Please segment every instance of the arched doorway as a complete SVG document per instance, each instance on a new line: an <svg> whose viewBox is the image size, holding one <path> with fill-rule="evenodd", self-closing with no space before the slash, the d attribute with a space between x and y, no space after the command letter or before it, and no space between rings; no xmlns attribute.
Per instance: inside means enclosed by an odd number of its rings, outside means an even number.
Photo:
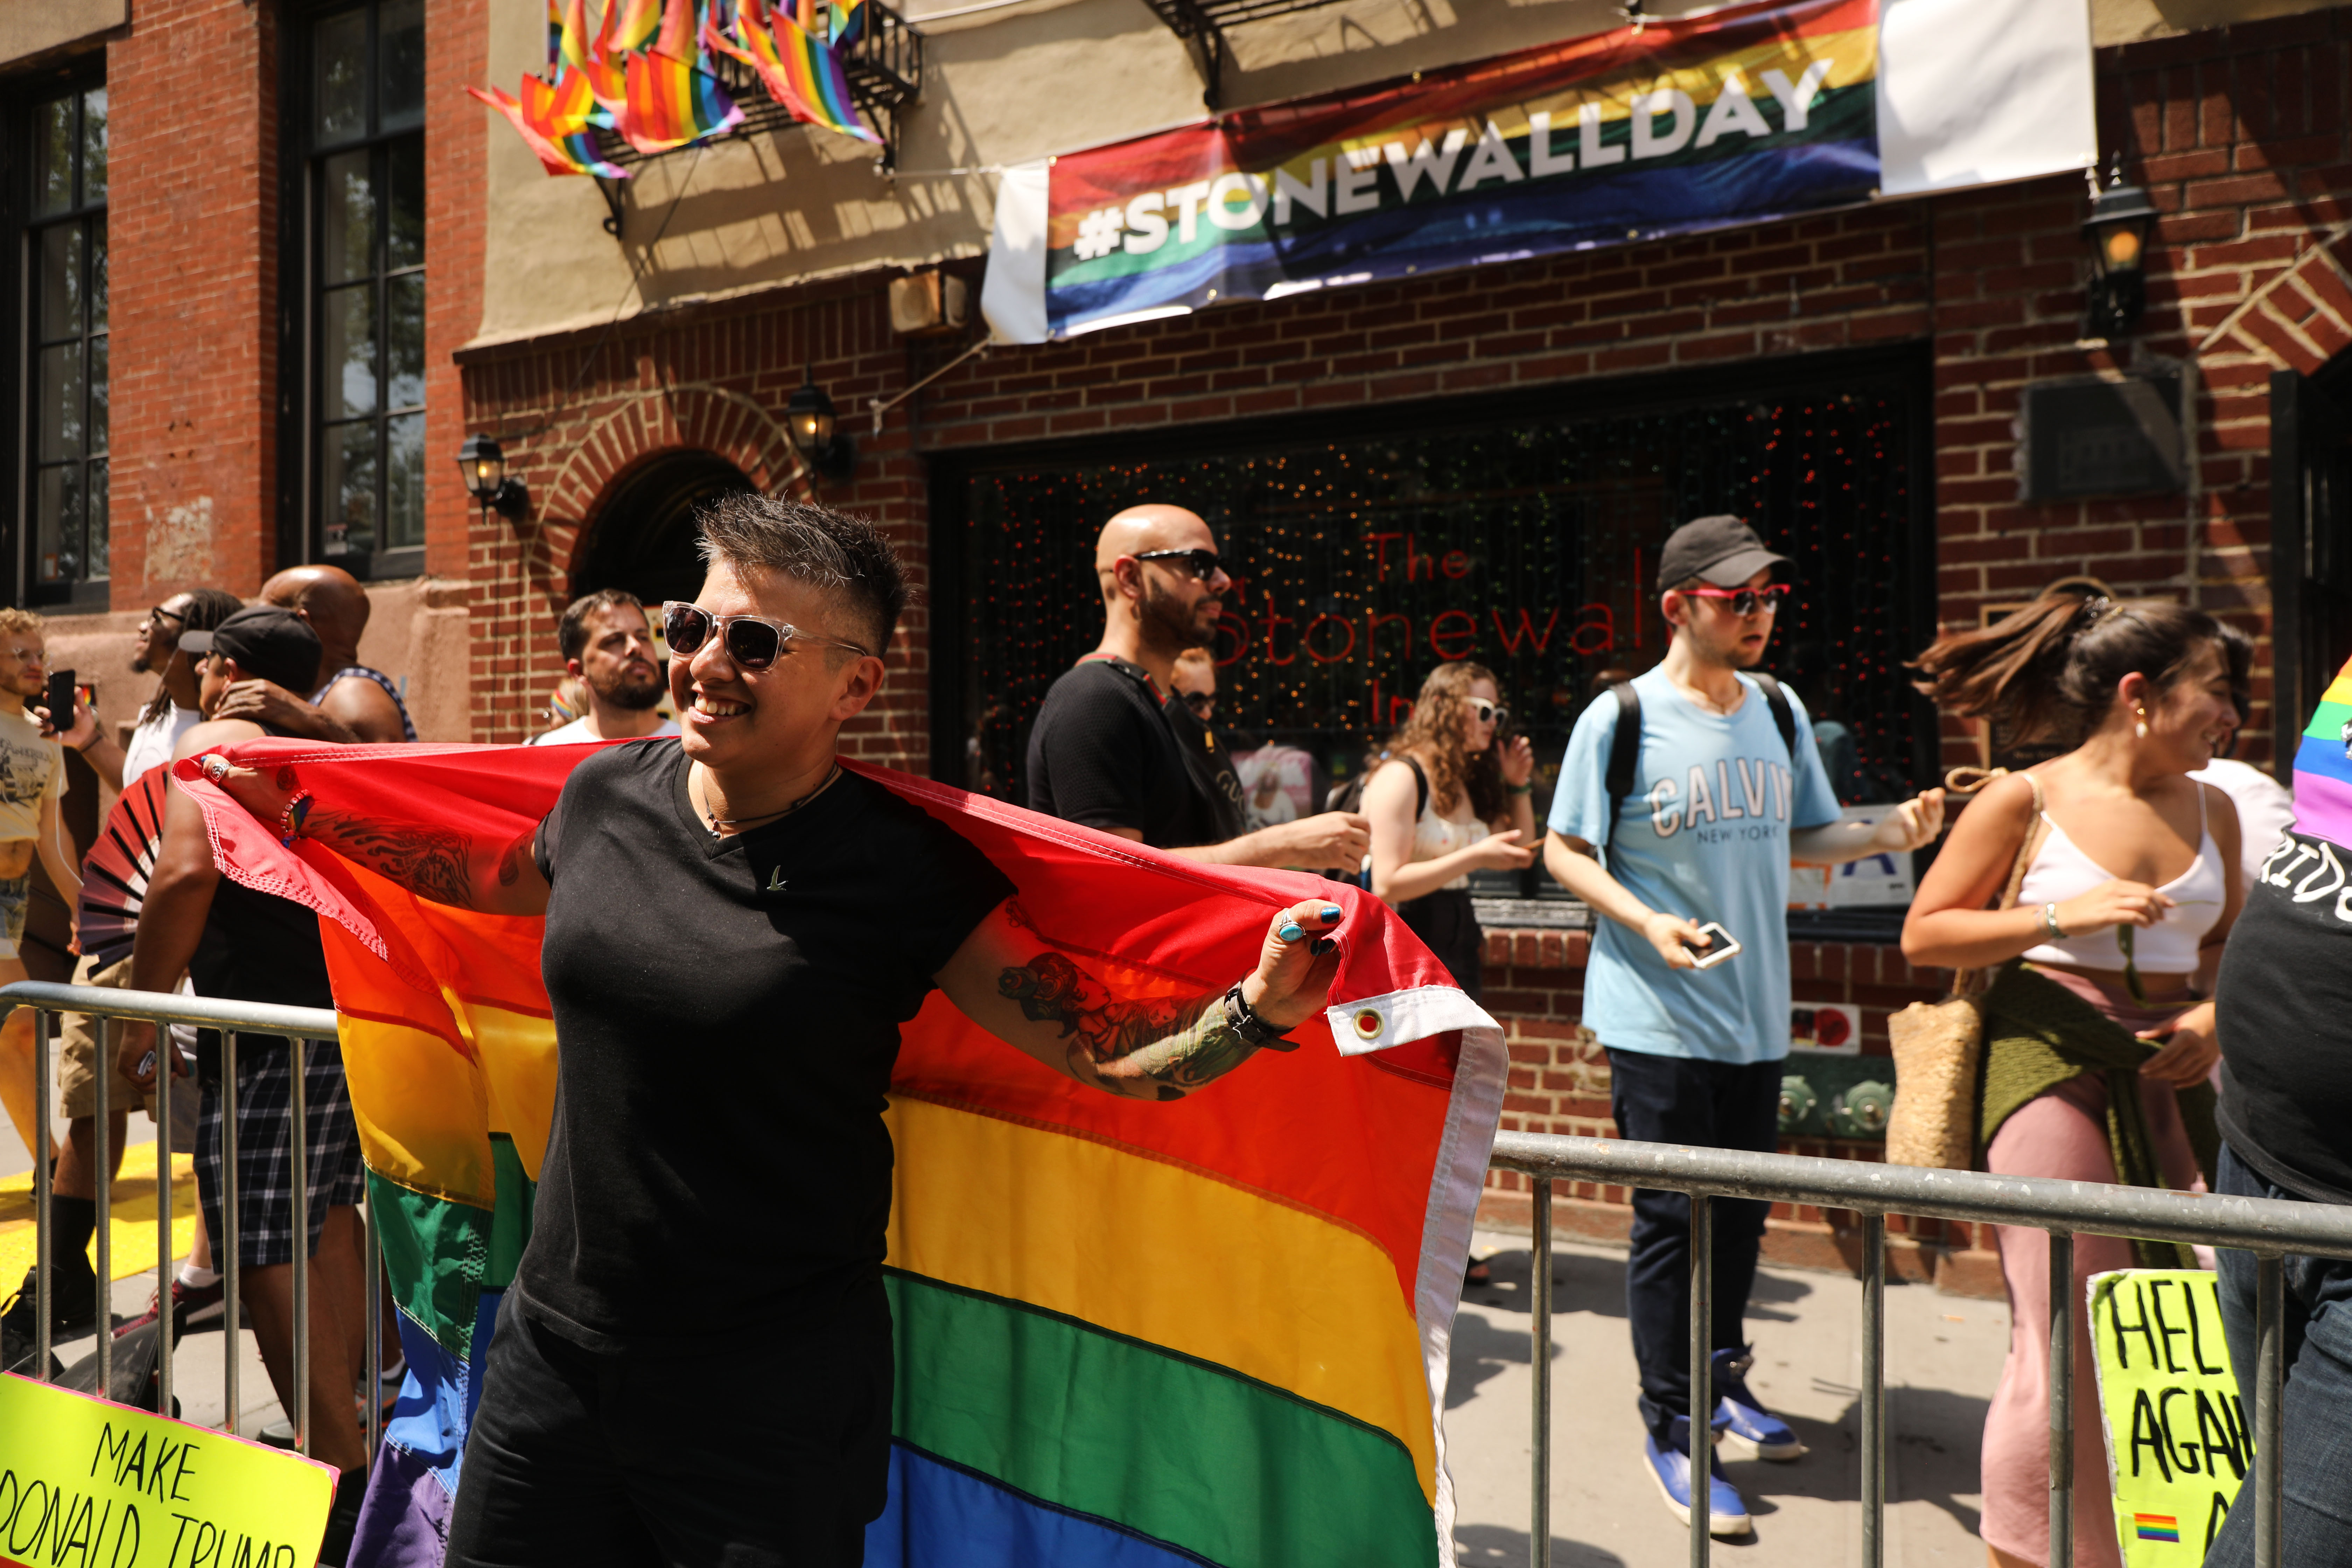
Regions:
<svg viewBox="0 0 2352 1568"><path fill-rule="evenodd" d="M705 571L696 550L698 510L720 496L757 489L740 470L724 458L704 451L682 451L656 459L623 480L598 513L592 530L576 556L570 593L575 597L606 587L625 588L651 607L667 599L691 599L700 587Z"/></svg>

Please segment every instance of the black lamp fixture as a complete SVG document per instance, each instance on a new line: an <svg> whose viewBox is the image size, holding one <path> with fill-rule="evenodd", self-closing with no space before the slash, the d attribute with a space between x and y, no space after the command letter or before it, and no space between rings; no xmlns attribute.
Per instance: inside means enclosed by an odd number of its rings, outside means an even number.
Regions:
<svg viewBox="0 0 2352 1568"><path fill-rule="evenodd" d="M2107 186L2100 190L2094 173L2091 212L2082 232L2092 247L2094 272L2087 294L2084 337L2095 340L2116 339L2132 331L2145 308L2145 258L2149 232L2158 215L2143 188L2123 183L2120 153L2111 160Z"/></svg>
<svg viewBox="0 0 2352 1568"><path fill-rule="evenodd" d="M517 520L525 514L529 494L521 481L506 476L504 457L498 442L487 434L474 433L462 443L458 459L467 489L481 509L498 510L502 516Z"/></svg>
<svg viewBox="0 0 2352 1568"><path fill-rule="evenodd" d="M814 381L813 366L804 368L804 384L790 396L783 412L789 439L813 470L827 479L837 481L848 479L856 462L854 438L836 432L836 413L832 401Z"/></svg>

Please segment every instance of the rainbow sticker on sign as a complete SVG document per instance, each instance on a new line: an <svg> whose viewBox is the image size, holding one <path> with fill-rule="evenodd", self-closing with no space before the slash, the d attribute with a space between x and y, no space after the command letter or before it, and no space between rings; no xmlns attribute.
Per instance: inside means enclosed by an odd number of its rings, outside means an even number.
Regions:
<svg viewBox="0 0 2352 1568"><path fill-rule="evenodd" d="M2133 1515L2137 1540L2178 1543L2180 1539L2177 1518L2170 1515L2138 1513Z"/></svg>
<svg viewBox="0 0 2352 1568"><path fill-rule="evenodd" d="M1881 183L1876 110L1878 0L1764 0L1687 18L1653 21L1505 56L1443 75L1225 113L1215 121L1056 158L1050 174L1045 300L1053 336L1239 298L1258 298L1745 223L1868 201Z"/></svg>

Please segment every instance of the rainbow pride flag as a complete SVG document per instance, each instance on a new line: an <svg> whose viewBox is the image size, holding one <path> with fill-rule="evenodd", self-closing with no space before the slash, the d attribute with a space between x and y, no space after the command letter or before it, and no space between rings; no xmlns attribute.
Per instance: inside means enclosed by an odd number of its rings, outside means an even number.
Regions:
<svg viewBox="0 0 2352 1568"><path fill-rule="evenodd" d="M2137 1539L2146 1541L2177 1543L2181 1540L2176 1516L2136 1512L2133 1516Z"/></svg>
<svg viewBox="0 0 2352 1568"><path fill-rule="evenodd" d="M660 31L663 16L661 0L606 0L604 31L614 51L636 51L650 47Z"/></svg>
<svg viewBox="0 0 2352 1568"><path fill-rule="evenodd" d="M2347 663L2327 687L2302 737L2294 760L2293 786L2296 830L2343 846L2352 846L2352 663Z"/></svg>
<svg viewBox="0 0 2352 1568"><path fill-rule="evenodd" d="M629 178L629 172L603 159L587 119L597 105L583 76L570 72L555 85L533 75L523 78L520 101L498 89L467 88L469 94L504 114L551 175L590 175L605 178Z"/></svg>
<svg viewBox="0 0 2352 1568"><path fill-rule="evenodd" d="M877 144L882 139L861 120L837 52L779 11L771 11L758 0L743 0L739 8L735 41L711 40L723 51L753 66L772 97L799 120Z"/></svg>
<svg viewBox="0 0 2352 1568"><path fill-rule="evenodd" d="M832 0L826 42L835 51L852 47L865 33L867 0Z"/></svg>
<svg viewBox="0 0 2352 1568"><path fill-rule="evenodd" d="M1080 1087L977 1029L937 993L905 1031L887 1113L898 1162L887 1266L898 1362L889 1503L866 1537L876 1568L1288 1568L1301 1563L1420 1568L1454 1560L1442 1430L1451 1323L1506 1076L1502 1035L1386 907L1365 893L1295 873L1204 867L903 773L845 763L963 835L1011 878L1030 926L1118 997L1201 995L1254 963L1270 909L1311 895L1343 904L1342 963L1328 1013L1209 1090L1170 1105L1118 1099ZM523 1248L555 1090L554 1032L540 975L541 921L430 906L306 838L290 849L201 777L191 760L173 777L203 805L226 874L320 913L352 1094L409 1373L375 1467L351 1561L378 1568L438 1568L496 1310ZM231 752L257 765L299 767L304 786L351 813L509 841L544 816L585 748L335 747L260 740Z"/></svg>
<svg viewBox="0 0 2352 1568"><path fill-rule="evenodd" d="M740 122L744 115L715 77L698 68L692 58L682 58L656 49L627 55L625 68L625 112L617 128L633 147L647 155L670 151L722 133Z"/></svg>

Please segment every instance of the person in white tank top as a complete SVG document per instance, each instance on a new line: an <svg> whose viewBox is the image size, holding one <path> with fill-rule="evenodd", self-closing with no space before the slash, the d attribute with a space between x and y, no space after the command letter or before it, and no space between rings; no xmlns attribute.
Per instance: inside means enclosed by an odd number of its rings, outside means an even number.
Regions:
<svg viewBox="0 0 2352 1568"><path fill-rule="evenodd" d="M1475 868L1520 870L1533 862L1532 749L1525 736L1500 741L1507 723L1494 674L1481 664L1463 661L1441 664L1425 680L1411 717L1391 745L1388 760L1366 784L1360 806L1370 829L1370 890L1391 905L1475 1000L1479 994L1482 934L1470 906L1467 878Z"/></svg>
<svg viewBox="0 0 2352 1568"><path fill-rule="evenodd" d="M1920 658L1921 685L1945 709L2025 740L2075 734L2075 748L2021 774L1998 777L1979 793L1918 888L1901 941L1914 965L1997 971L1983 996L1985 1052L1977 1111L1983 1166L1995 1173L2203 1190L2188 1111L2210 1125L2210 1072L2218 1056L2212 1003L2202 998L2243 897L2238 817L2225 792L2188 777L2224 750L2237 727L2252 647L2241 633L2170 602L2122 603L2082 591L2050 593L1995 626L1947 636ZM1993 1568L2042 1563L2048 1547L2049 1336L2015 1335L1985 1423L1982 1531ZM2074 1560L2087 1568L2120 1563L2097 1422L2076 1426ZM2047 1237L2032 1227L1998 1227L2012 1322L2046 1323L2051 1301ZM2150 1264L2153 1245L2082 1235L2074 1242L2076 1365L2089 1364L2084 1284L2090 1273ZM2004 897L2021 853L2027 861L2013 900Z"/></svg>

